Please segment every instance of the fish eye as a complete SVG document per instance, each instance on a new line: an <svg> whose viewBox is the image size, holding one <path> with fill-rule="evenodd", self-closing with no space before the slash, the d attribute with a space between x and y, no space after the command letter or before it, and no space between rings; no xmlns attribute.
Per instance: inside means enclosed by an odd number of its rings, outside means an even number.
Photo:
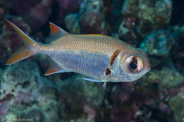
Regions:
<svg viewBox="0 0 184 122"><path fill-rule="evenodd" d="M132 62L128 65L131 65L129 67L133 70L137 69L137 64L134 62Z"/></svg>
<svg viewBox="0 0 184 122"><path fill-rule="evenodd" d="M126 60L126 66L129 72L131 73L135 73L140 72L143 68L143 61L140 57L136 56L129 56Z"/></svg>

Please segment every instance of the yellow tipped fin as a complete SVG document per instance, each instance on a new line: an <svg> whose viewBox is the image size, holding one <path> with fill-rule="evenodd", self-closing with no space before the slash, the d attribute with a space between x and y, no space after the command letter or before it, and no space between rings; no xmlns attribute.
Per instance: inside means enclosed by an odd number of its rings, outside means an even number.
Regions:
<svg viewBox="0 0 184 122"><path fill-rule="evenodd" d="M11 22L8 20L6 20L8 23L9 24L13 27L11 28L15 28L14 29L20 37L21 38L23 43L26 45L31 45L35 46L39 44L33 40L26 34L15 25Z"/></svg>
<svg viewBox="0 0 184 122"><path fill-rule="evenodd" d="M24 44L24 46L17 50L10 58L7 62L6 64L8 65L13 64L30 56L36 53L37 53L38 50L40 46L38 43L33 40L21 30L18 27L8 20L6 21L13 27L20 37L22 41Z"/></svg>
<svg viewBox="0 0 184 122"><path fill-rule="evenodd" d="M70 71L68 71L56 69L49 69L45 74L46 76L58 73L65 73Z"/></svg>
<svg viewBox="0 0 184 122"><path fill-rule="evenodd" d="M49 22L50 28L50 34L53 35L59 34L61 36L68 34L68 33L61 28L51 22Z"/></svg>
<svg viewBox="0 0 184 122"><path fill-rule="evenodd" d="M50 35L47 39L47 40L52 41L56 40L61 37L69 34L70 33L68 33L61 28L51 22L49 22L50 28Z"/></svg>
<svg viewBox="0 0 184 122"><path fill-rule="evenodd" d="M15 52L6 63L6 65L10 65L15 63L28 57L34 54L34 52L29 49L25 46L22 47Z"/></svg>
<svg viewBox="0 0 184 122"><path fill-rule="evenodd" d="M68 72L70 71L67 71L61 68L53 59L49 58L49 68L45 74L45 75L49 75L59 73L63 73Z"/></svg>

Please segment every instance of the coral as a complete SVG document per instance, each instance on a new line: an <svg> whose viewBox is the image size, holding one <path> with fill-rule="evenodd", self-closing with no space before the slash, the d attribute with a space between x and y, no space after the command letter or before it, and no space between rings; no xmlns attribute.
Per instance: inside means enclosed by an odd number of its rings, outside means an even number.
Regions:
<svg viewBox="0 0 184 122"><path fill-rule="evenodd" d="M143 78L143 79L147 80L145 81L150 83L157 82L158 82L161 87L168 88L177 88L181 86L183 84L184 78L181 74L177 72L172 70L173 69L166 67L161 68L163 69L158 70L154 70L147 75Z"/></svg>
<svg viewBox="0 0 184 122"><path fill-rule="evenodd" d="M46 122L52 121L56 121L60 118L57 115L59 108L55 93L56 90L53 83L46 78L42 77L39 72L38 66L36 63L30 62L21 62L7 68L2 75L1 83L1 87L0 104L1 104L0 109L0 117L1 119L6 119L6 118L3 117L7 116L9 120L9 114L11 113L19 119L31 119L35 121Z"/></svg>
<svg viewBox="0 0 184 122"><path fill-rule="evenodd" d="M80 75L68 78L65 80L60 79L60 77L55 77L56 85L55 85L46 78L42 77L39 72L38 65L34 63L29 61L24 61L26 62L21 62L14 65L10 66L3 72L2 77L1 83L0 108L0 118L5 119L4 116L9 117L10 113L14 114L17 118L22 119L32 119L35 121L45 122L54 121L58 121L61 115L63 121L72 121L70 120L79 121L83 121L88 120L90 121L95 119L96 113L98 107L101 103L103 99L104 94L104 90L102 88L102 84L97 84L92 82L88 82L84 81ZM56 98L56 94L60 95ZM57 99L59 97L59 103ZM37 116L33 118L32 116Z"/></svg>
<svg viewBox="0 0 184 122"><path fill-rule="evenodd" d="M52 0L42 0L36 1L32 0L28 0L25 2L21 0L15 0L12 5L11 10L15 12L16 14L20 16L21 15L24 21L24 22L28 23L31 28L31 29L33 32L37 30L40 27L47 22L49 17L51 13L51 7L50 7L52 4Z"/></svg>
<svg viewBox="0 0 184 122"><path fill-rule="evenodd" d="M2 78L3 69L0 68L0 80L2 79L1 76Z"/></svg>
<svg viewBox="0 0 184 122"><path fill-rule="evenodd" d="M169 107L167 103L168 99L164 93L166 92L161 88L160 88L158 83L151 83L147 82L147 80L142 79L142 80L132 83L127 83L117 84L111 87L112 89L110 90L108 89L105 99L105 103L101 108L98 114L98 121L100 121L99 118L102 118L102 120L109 120L117 122L123 120L127 122L136 121L146 121L144 122L151 121L173 121L171 109ZM109 86L113 85L114 84L109 84Z"/></svg>
<svg viewBox="0 0 184 122"><path fill-rule="evenodd" d="M118 31L118 35L120 39L125 41L131 44L137 44L136 41L137 40L138 40L137 36L133 30L133 27L134 29L136 22L135 24L136 20L133 16L131 17L123 18L123 19Z"/></svg>
<svg viewBox="0 0 184 122"><path fill-rule="evenodd" d="M184 68L183 70L184 64L183 62L184 58L184 47L183 43L184 37L184 26L180 26L182 27L176 27L177 29L176 28L177 32L179 29L179 31L176 37L176 43L172 46L171 50L171 54L170 55L173 62L173 64L179 71L184 72Z"/></svg>
<svg viewBox="0 0 184 122"><path fill-rule="evenodd" d="M1 50L0 57L0 63L3 63L4 65L5 62L12 54L22 43L20 40L20 38L14 30L6 23L4 23L2 30L2 32L0 36L0 52ZM30 27L25 23L23 21L21 17L12 17L8 19L10 20L23 30L25 33L29 34L30 32Z"/></svg>
<svg viewBox="0 0 184 122"><path fill-rule="evenodd" d="M104 12L104 8L103 1L101 0L86 0L85 0L82 5L81 3L80 13L80 17L79 24L80 22L81 32L84 33L98 33L105 34L107 35L109 30L109 26L105 20Z"/></svg>
<svg viewBox="0 0 184 122"><path fill-rule="evenodd" d="M101 110L105 108L106 114L104 117L100 114L102 118L109 120L109 119L113 121L119 121L124 120L128 122L135 121L175 121L172 114L172 111L169 105L167 104L172 97L173 97L183 88L184 78L181 74L177 72L172 70L172 68L165 67L163 68L158 70L153 70L141 79L136 82L130 83L115 84L114 86L110 86L113 84L107 85L112 88L111 90L107 89L106 93L109 93L105 100L107 100L105 106L101 106ZM100 111L103 112L105 111Z"/></svg>
<svg viewBox="0 0 184 122"><path fill-rule="evenodd" d="M16 115L12 113L8 113L3 119L0 120L3 121L10 121L14 122L18 121L18 119Z"/></svg>
<svg viewBox="0 0 184 122"><path fill-rule="evenodd" d="M57 23L61 24L60 25L64 24L65 17L69 14L74 13L80 12L79 11L79 9L81 4L83 0L58 0L57 2L58 8L55 12L59 13L58 14L57 17L58 15Z"/></svg>
<svg viewBox="0 0 184 122"><path fill-rule="evenodd" d="M142 43L141 42L140 48L144 50L147 54L152 55L162 56L169 55L169 54L171 47L175 42L173 35L172 36L171 32L164 30L160 30L156 31L148 35Z"/></svg>
<svg viewBox="0 0 184 122"><path fill-rule="evenodd" d="M176 96L171 99L170 98L169 104L174 113L174 116L177 122L183 122L184 120L183 121L184 111L184 92L182 91L183 92L179 92Z"/></svg>
<svg viewBox="0 0 184 122"><path fill-rule="evenodd" d="M65 21L67 29L71 32L70 33L80 34L80 26L78 21L75 21L78 19L79 15L77 14L71 14L67 16L66 15Z"/></svg>
<svg viewBox="0 0 184 122"><path fill-rule="evenodd" d="M71 11L73 9L77 9L80 5L82 2L82 0L59 0L59 4L61 8L66 9Z"/></svg>
<svg viewBox="0 0 184 122"><path fill-rule="evenodd" d="M100 105L103 99L104 94L104 90L102 88L102 84L100 84L92 82L87 82L81 79L84 77L80 75L74 75L73 77L69 77L65 80L61 80L60 77L56 78L55 80L59 89L60 97L60 105L62 109L61 114L61 115L63 119L62 120L68 121L70 120L77 121L82 119L83 121L86 120L94 120L98 106Z"/></svg>
<svg viewBox="0 0 184 122"><path fill-rule="evenodd" d="M172 2L169 0L150 1L140 0L135 1L133 0L127 0L123 3L122 12L123 16L122 23L119 28L119 38L124 40L128 42L132 42L132 43L136 44L136 40L140 39L138 38L143 38L153 31L154 30L168 27L169 21L171 17L172 6Z"/></svg>
<svg viewBox="0 0 184 122"><path fill-rule="evenodd" d="M53 1L51 0L41 0L37 1L33 0L27 0L26 2L21 0L3 0L0 2L1 6L1 12L0 12L3 18L1 18L3 21L0 22L1 25L4 24L4 20L13 15L13 16L22 17L25 23L28 23L32 30L33 31L37 30L38 28L47 22L48 19L50 15L51 11L51 6Z"/></svg>
<svg viewBox="0 0 184 122"><path fill-rule="evenodd" d="M0 42L0 51L2 52L0 55L0 63L4 64L8 57L10 57L14 51L18 47L21 45L20 39L13 29L8 25L5 22L6 19L10 20L26 33L29 34L31 30L32 34L33 33L36 31L44 24L48 21L51 11L52 0L45 0L35 1L29 0L25 2L21 0L14 0L16 1L8 0L4 0L0 2L1 6L0 10L1 12L2 18L0 18L2 20L0 23L0 32L2 32L2 34L0 36L1 41Z"/></svg>
<svg viewBox="0 0 184 122"><path fill-rule="evenodd" d="M6 17L9 12L11 7L10 7L12 4L12 0L1 0L0 3L0 31L2 27L3 26L5 17Z"/></svg>
<svg viewBox="0 0 184 122"><path fill-rule="evenodd" d="M83 33L89 33L96 34L94 33L107 34L105 35L109 34L110 28L110 27L106 20L105 19L104 7L103 2L102 0L84 0L80 7L80 11L77 17L69 15L69 17L65 18L68 20L65 20L67 26L70 32L76 32L76 30L79 30L78 26L79 27L80 25L80 31L78 32Z"/></svg>

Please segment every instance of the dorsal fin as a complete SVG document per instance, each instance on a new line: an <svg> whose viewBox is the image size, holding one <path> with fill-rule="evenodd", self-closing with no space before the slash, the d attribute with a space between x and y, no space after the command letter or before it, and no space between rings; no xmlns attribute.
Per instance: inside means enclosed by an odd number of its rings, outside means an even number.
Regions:
<svg viewBox="0 0 184 122"><path fill-rule="evenodd" d="M68 33L61 28L51 22L49 22L50 28L50 37L49 35L48 40L51 40L52 41L57 39L68 34L70 33Z"/></svg>

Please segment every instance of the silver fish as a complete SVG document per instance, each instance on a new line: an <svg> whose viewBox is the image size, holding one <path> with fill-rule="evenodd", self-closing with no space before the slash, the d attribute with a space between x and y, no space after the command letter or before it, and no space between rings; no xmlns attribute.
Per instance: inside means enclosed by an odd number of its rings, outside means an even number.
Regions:
<svg viewBox="0 0 184 122"><path fill-rule="evenodd" d="M49 44L41 44L36 42L19 29L16 25L7 20L7 21L16 31L21 38L24 44L24 46L14 53L11 58L7 61L7 65L13 64L30 56L34 54L39 53L44 54L50 57L51 62L48 70L45 75L48 75L56 73L73 72L79 73L88 77L83 79L96 82L130 82L138 79L147 73L150 69L150 64L146 55L142 50L134 48L128 44L122 41L112 38L108 36L96 34L76 35L70 34L65 31L52 23L50 23L50 35L49 39L53 42Z"/></svg>

